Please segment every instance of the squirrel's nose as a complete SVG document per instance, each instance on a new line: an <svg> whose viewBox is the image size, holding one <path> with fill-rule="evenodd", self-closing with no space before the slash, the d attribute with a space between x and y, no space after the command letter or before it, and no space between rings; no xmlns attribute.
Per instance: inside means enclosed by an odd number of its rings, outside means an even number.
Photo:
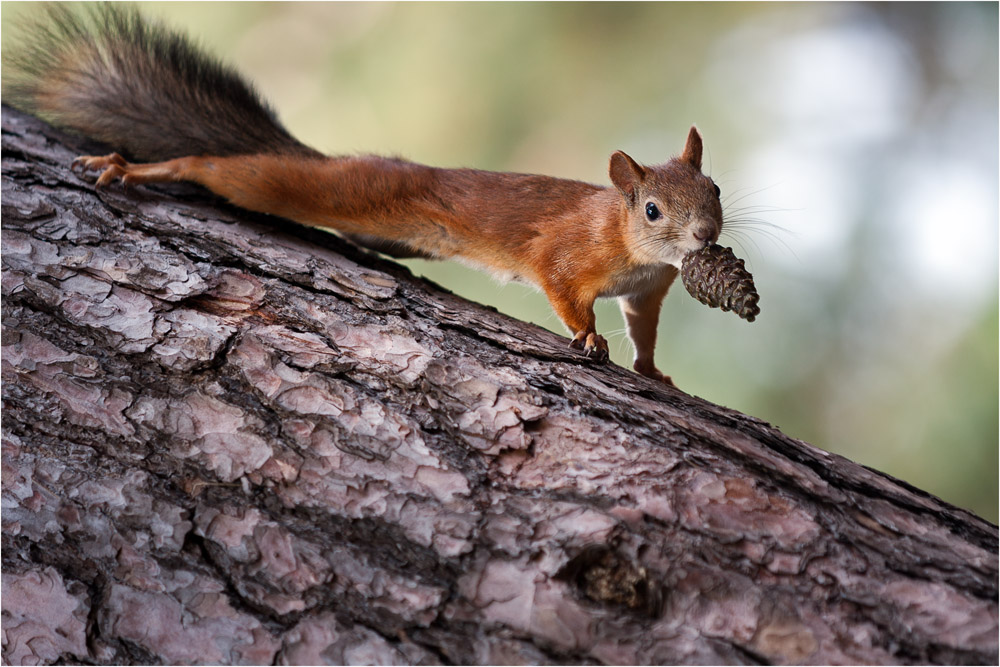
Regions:
<svg viewBox="0 0 1000 667"><path fill-rule="evenodd" d="M705 229L694 230L693 235L697 240L701 241L706 242L710 240L712 236L712 231Z"/></svg>

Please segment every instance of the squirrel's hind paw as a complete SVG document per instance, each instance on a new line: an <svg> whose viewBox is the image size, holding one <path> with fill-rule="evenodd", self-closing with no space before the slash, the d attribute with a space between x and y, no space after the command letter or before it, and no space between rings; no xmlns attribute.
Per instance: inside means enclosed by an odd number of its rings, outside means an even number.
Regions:
<svg viewBox="0 0 1000 667"><path fill-rule="evenodd" d="M96 182L97 187L105 187L117 179L121 179L125 183L129 164L118 152L103 156L79 156L71 163L71 168L74 172L78 171L82 174L87 172L103 170Z"/></svg>
<svg viewBox="0 0 1000 667"><path fill-rule="evenodd" d="M599 335L594 332L581 331L576 333L569 347L582 350L586 356L597 361L605 361L609 358L608 345L604 337Z"/></svg>

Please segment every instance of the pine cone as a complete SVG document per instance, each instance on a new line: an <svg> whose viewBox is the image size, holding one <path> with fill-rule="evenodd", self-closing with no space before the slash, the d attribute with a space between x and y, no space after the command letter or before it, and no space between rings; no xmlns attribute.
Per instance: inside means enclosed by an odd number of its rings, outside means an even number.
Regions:
<svg viewBox="0 0 1000 667"><path fill-rule="evenodd" d="M759 296L755 288L752 275L744 268L744 261L736 257L729 247L724 248L716 244L687 254L682 260L681 273L682 282L689 293L699 301L711 307L719 307L724 311L733 310L738 316L752 323L760 311L758 306Z"/></svg>

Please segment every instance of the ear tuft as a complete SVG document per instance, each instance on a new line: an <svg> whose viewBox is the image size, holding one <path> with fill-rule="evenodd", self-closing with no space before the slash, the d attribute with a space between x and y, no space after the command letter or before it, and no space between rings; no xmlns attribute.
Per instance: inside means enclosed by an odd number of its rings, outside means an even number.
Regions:
<svg viewBox="0 0 1000 667"><path fill-rule="evenodd" d="M638 190L645 177L645 169L622 151L617 151L610 157L609 175L612 182L623 196L630 207L634 205Z"/></svg>
<svg viewBox="0 0 1000 667"><path fill-rule="evenodd" d="M701 170L703 147L703 143L702 138L696 126L692 125L687 138L686 144L680 158L681 161L689 163L697 169Z"/></svg>

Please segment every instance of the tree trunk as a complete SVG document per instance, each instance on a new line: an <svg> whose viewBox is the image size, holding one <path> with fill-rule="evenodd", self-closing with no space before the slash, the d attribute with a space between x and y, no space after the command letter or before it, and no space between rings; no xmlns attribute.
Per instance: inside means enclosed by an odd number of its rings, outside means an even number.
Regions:
<svg viewBox="0 0 1000 667"><path fill-rule="evenodd" d="M100 191L71 173L67 138L28 116L3 110L3 645L4 663L493 663L997 663L997 527L919 490L784 435L770 425L608 365L591 364L558 336L470 303L325 233L234 210L187 186Z"/></svg>

